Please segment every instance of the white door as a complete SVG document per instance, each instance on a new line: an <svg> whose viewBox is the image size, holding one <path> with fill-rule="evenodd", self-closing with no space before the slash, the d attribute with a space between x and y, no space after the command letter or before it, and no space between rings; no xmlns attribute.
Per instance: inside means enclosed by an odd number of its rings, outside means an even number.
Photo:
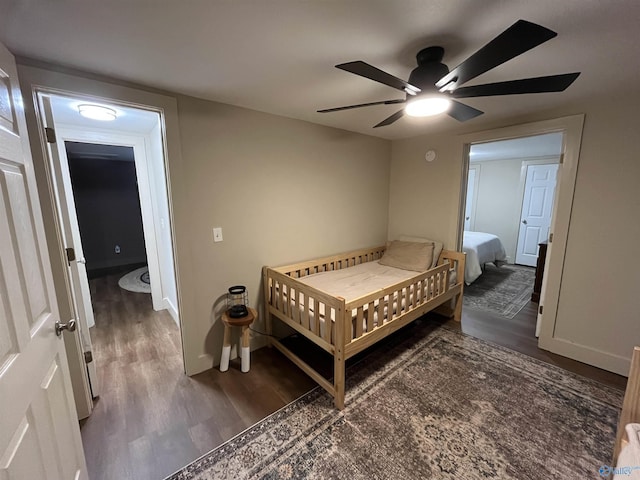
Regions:
<svg viewBox="0 0 640 480"><path fill-rule="evenodd" d="M57 204L56 209L60 223L63 247L67 252L68 276L83 352L92 356L92 346L89 329L95 322L85 260L78 223L68 162L64 142L55 139L54 118L49 96L38 95L45 128L50 129L47 145L47 157L49 161L53 187ZM99 396L96 363L93 361L87 364L87 368L93 397Z"/></svg>
<svg viewBox="0 0 640 480"><path fill-rule="evenodd" d="M479 166L469 166L467 185L467 190L466 197L465 210L464 231L473 231L475 227L475 216L477 195L477 191L479 176Z"/></svg>
<svg viewBox="0 0 640 480"><path fill-rule="evenodd" d="M64 346L62 338L56 335L55 326L59 319L50 265L27 136L22 99L19 91L15 61L6 48L0 46L0 479L34 479L57 480L88 479Z"/></svg>
<svg viewBox="0 0 640 480"><path fill-rule="evenodd" d="M552 216L558 164L545 164L541 165L527 165L526 177L516 255L516 263L521 265L536 266L538 251L538 244L543 241L548 240L550 231Z"/></svg>

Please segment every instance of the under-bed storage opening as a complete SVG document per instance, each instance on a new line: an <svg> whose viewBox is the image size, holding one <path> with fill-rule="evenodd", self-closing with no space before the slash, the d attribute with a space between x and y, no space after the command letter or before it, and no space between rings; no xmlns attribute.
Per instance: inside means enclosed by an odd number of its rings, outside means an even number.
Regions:
<svg viewBox="0 0 640 480"><path fill-rule="evenodd" d="M458 320L461 312L462 283L464 268L464 253L445 251L441 253L438 266L425 272L409 272L409 277L384 288L377 288L367 294L346 300L338 294L334 295L306 283L304 278L322 272L332 272L379 260L385 251L385 246L381 246L276 268L264 267L263 272L266 320L268 332L272 334L272 318L275 317L316 344L334 357L334 372L333 385L280 342L272 338L271 343L301 368L332 395L338 408L344 408L344 364L346 360L429 311L455 298L455 305L449 309Z"/></svg>

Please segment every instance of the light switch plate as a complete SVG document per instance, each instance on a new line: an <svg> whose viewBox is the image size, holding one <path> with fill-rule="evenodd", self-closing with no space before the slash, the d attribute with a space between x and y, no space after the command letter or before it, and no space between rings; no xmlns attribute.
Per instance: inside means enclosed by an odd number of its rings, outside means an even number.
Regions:
<svg viewBox="0 0 640 480"><path fill-rule="evenodd" d="M221 242L223 241L222 228L220 227L214 227L213 230L213 234L214 242Z"/></svg>

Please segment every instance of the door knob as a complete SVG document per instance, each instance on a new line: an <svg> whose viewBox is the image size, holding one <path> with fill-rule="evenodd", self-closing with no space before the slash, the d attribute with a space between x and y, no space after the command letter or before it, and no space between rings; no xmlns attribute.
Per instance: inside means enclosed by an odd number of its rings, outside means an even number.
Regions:
<svg viewBox="0 0 640 480"><path fill-rule="evenodd" d="M522 223L526 225L528 223L526 219L524 219L523 218Z"/></svg>
<svg viewBox="0 0 640 480"><path fill-rule="evenodd" d="M61 336L63 330L67 330L73 333L76 329L76 321L75 319L71 319L66 323L61 323L60 321L56 321L55 324L55 331L57 336Z"/></svg>

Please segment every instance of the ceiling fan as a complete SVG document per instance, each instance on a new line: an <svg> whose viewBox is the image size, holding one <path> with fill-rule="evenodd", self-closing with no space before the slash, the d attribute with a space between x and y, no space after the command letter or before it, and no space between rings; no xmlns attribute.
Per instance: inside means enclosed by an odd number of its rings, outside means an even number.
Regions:
<svg viewBox="0 0 640 480"><path fill-rule="evenodd" d="M461 85L523 53L555 37L557 33L539 25L523 20L519 20L451 71L442 63L444 48L437 46L430 46L420 51L416 56L418 65L411 73L407 82L362 61L355 61L336 65L336 68L364 77L400 90L406 94L404 99L396 99L318 110L319 113L324 113L378 105L407 104L403 108L374 126L374 128L390 125L406 114L412 116L427 116L445 112L454 119L463 122L485 113L453 99L493 96L564 91L579 76L580 72L555 75L463 87Z"/></svg>

